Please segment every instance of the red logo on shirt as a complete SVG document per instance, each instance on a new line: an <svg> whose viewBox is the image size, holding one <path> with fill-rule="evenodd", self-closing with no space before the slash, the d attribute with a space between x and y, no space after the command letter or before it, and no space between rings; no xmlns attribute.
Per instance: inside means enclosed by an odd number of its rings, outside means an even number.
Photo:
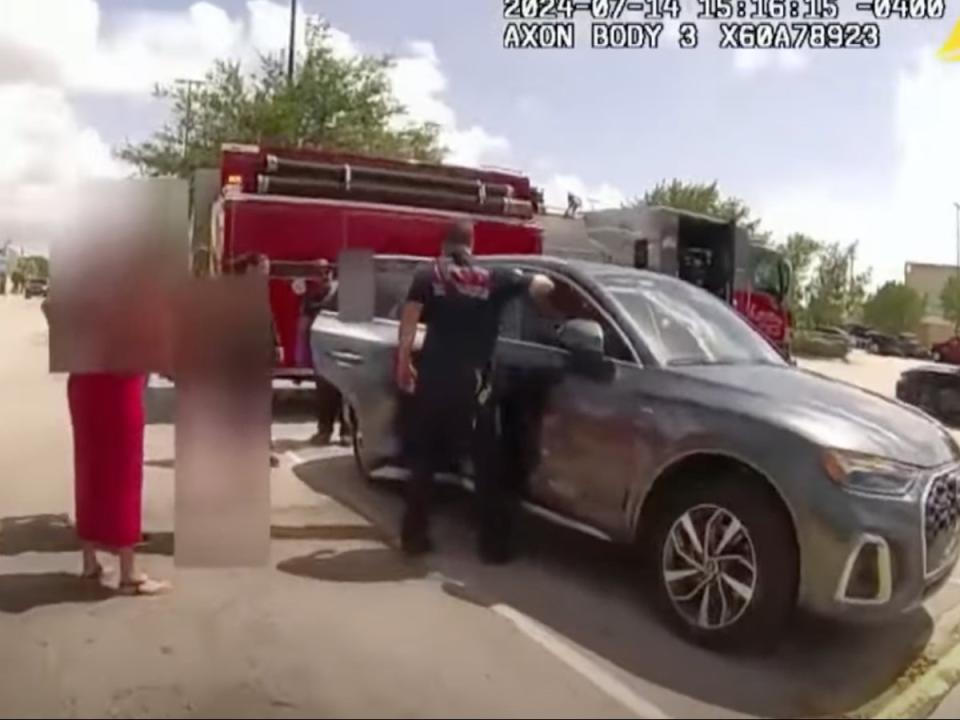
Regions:
<svg viewBox="0 0 960 720"><path fill-rule="evenodd" d="M434 279L434 292L438 295L446 295L448 287L455 292L471 298L485 300L489 298L490 290L490 274L486 269L467 266L460 266L447 262L438 261L434 265L433 271Z"/></svg>

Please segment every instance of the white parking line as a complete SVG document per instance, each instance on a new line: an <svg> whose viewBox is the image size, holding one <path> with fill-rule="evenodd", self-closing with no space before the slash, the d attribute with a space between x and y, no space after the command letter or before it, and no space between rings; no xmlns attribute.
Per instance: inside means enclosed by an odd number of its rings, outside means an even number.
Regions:
<svg viewBox="0 0 960 720"><path fill-rule="evenodd" d="M619 703L639 718L666 719L670 717L659 708L640 696L597 663L573 648L570 644L541 624L508 605L497 604L491 606L491 610L512 623L519 630L555 657L589 681L605 694Z"/></svg>
<svg viewBox="0 0 960 720"><path fill-rule="evenodd" d="M951 577L946 581L950 584L960 586L960 577Z"/></svg>

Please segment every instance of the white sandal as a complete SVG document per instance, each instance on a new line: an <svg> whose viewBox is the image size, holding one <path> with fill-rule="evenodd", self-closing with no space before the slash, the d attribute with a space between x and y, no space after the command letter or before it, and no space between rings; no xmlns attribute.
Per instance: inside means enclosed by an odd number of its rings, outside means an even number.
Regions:
<svg viewBox="0 0 960 720"><path fill-rule="evenodd" d="M143 576L137 580L120 582L118 589L121 594L131 596L155 596L165 594L171 590L172 586L169 582L156 580Z"/></svg>

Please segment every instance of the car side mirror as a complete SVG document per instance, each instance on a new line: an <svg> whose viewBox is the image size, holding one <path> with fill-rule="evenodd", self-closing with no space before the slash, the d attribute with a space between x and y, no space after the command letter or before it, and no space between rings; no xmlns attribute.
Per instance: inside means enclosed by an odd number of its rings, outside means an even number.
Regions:
<svg viewBox="0 0 960 720"><path fill-rule="evenodd" d="M575 319L566 322L559 328L559 339L563 348L572 353L581 355L602 356L604 351L604 333L600 324L591 320Z"/></svg>
<svg viewBox="0 0 960 720"><path fill-rule="evenodd" d="M558 332L561 346L569 352L568 369L572 372L598 380L611 380L616 370L613 362L604 355L605 344L604 331L600 324L592 320L574 319L563 324Z"/></svg>

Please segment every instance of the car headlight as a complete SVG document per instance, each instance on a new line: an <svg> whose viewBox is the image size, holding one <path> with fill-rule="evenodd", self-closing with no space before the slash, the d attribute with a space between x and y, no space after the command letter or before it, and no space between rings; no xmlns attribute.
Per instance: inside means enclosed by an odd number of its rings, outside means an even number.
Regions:
<svg viewBox="0 0 960 720"><path fill-rule="evenodd" d="M922 477L922 468L880 456L834 449L825 451L823 455L823 466L829 477L835 482L852 490L876 495L900 497L906 495Z"/></svg>

